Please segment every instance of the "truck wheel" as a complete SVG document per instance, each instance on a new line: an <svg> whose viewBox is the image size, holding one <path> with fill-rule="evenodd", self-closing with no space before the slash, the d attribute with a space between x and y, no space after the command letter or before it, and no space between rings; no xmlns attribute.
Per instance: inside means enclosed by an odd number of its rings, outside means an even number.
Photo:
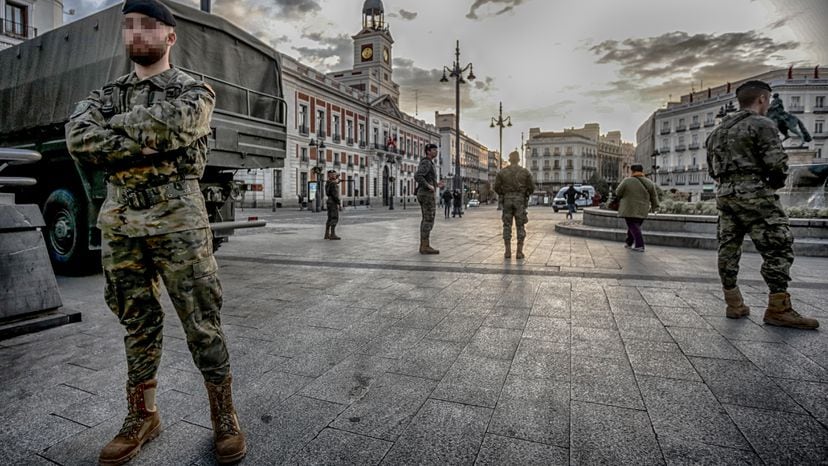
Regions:
<svg viewBox="0 0 828 466"><path fill-rule="evenodd" d="M93 263L88 242L88 224L85 213L85 208L75 193L67 189L57 189L50 194L44 204L43 210L45 223L44 237L51 260L56 272L65 275L76 275L90 272L96 268L97 264Z"/></svg>
<svg viewBox="0 0 828 466"><path fill-rule="evenodd" d="M558 213L559 209L557 207L553 207L554 212L557 213Z"/></svg>

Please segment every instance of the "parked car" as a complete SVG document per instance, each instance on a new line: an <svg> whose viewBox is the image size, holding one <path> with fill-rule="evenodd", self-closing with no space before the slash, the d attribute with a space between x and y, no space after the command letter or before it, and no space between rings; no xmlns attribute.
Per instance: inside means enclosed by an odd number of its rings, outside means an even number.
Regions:
<svg viewBox="0 0 828 466"><path fill-rule="evenodd" d="M581 192L584 196L577 198L575 203L577 208L584 208L592 205L592 201L596 191L594 187L590 185L575 184L574 187L577 191ZM552 206L555 212L566 209L566 199L565 194L569 187L568 185L562 188L555 196Z"/></svg>
<svg viewBox="0 0 828 466"><path fill-rule="evenodd" d="M480 205L480 201L477 199L472 199L468 201L468 207L479 207Z"/></svg>

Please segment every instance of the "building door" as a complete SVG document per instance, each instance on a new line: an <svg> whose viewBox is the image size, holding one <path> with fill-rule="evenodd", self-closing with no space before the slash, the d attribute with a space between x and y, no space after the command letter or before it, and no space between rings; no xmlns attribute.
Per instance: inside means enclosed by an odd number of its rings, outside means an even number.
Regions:
<svg viewBox="0 0 828 466"><path fill-rule="evenodd" d="M389 173L389 169L387 165L383 169L383 180L382 184L383 200L383 205L385 206L389 204L390 193L389 192L390 186Z"/></svg>

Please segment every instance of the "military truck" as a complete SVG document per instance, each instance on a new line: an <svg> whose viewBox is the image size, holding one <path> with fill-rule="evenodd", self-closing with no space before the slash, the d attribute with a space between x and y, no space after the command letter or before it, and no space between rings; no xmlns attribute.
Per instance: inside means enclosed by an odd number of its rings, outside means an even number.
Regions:
<svg viewBox="0 0 828 466"><path fill-rule="evenodd" d="M121 33L121 5L116 5L0 52L0 147L38 150L44 156L38 164L5 168L4 175L27 176L37 179L37 185L16 190L18 203L35 203L41 206L47 225L43 232L52 262L58 272L74 274L88 271L96 265L101 243L101 233L95 226L98 213L106 194L105 173L75 164L66 148L64 126L75 105L93 90L131 71L132 66L126 54ZM178 40L170 56L173 65L206 82L216 90L217 98L211 128L208 162L201 184L209 212L216 248L237 227L246 226L235 220L234 200L239 190L233 175L239 170L283 167L286 147L286 104L283 98L281 59L276 51L224 19L172 1L162 0L174 12Z"/></svg>

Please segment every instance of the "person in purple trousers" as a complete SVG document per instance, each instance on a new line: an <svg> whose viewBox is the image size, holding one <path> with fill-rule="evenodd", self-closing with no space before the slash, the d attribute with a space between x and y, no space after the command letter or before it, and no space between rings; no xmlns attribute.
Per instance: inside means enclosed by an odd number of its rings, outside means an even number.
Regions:
<svg viewBox="0 0 828 466"><path fill-rule="evenodd" d="M616 190L615 195L620 201L618 216L624 218L628 229L625 247L636 252L644 252L645 246L642 231L642 226L649 213L656 210L659 204L655 184L644 175L642 165L634 163L631 167L632 174L620 183Z"/></svg>

